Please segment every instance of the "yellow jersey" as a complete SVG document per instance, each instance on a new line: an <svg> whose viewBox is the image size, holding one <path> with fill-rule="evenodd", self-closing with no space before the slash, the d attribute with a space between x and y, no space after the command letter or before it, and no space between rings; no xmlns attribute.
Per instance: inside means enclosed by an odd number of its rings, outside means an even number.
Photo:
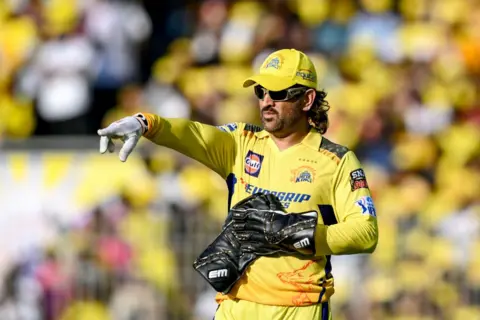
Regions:
<svg viewBox="0 0 480 320"><path fill-rule="evenodd" d="M334 292L334 286L330 254L346 254L373 251L378 235L375 209L364 173L354 153L343 146L333 143L312 128L302 142L281 152L268 133L258 126L242 123L232 123L217 127L182 119L166 119L146 113L149 128L145 136L155 143L174 149L206 165L224 178L228 188L228 208L254 193L271 193L277 196L288 212L318 211L319 216L315 239L317 252L315 258L305 259L290 256L276 257L260 257L248 267L247 271L227 295L218 294L216 298L218 302L228 299L246 300L268 305L287 306L302 306L326 302Z"/></svg>

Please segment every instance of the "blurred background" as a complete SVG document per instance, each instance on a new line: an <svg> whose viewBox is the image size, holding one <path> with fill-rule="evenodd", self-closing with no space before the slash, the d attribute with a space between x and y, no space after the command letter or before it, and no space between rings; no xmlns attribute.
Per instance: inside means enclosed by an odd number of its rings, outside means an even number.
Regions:
<svg viewBox="0 0 480 320"><path fill-rule="evenodd" d="M332 300L336 320L416 319L480 320L480 0L264 0L252 1L206 0L0 0L0 320L87 320L211 319L216 307L211 289L192 269L193 260L217 234L225 216L227 191L223 180L204 167L170 150L142 141L127 163L121 163L115 155L99 155L96 130L122 117L144 110L166 117L182 117L217 125L235 121L258 123L255 95L240 85L271 51L293 47L309 53L316 65L320 86L328 92L331 125L326 137L353 149L364 165L379 214L380 240L374 255L333 257L336 292Z"/></svg>

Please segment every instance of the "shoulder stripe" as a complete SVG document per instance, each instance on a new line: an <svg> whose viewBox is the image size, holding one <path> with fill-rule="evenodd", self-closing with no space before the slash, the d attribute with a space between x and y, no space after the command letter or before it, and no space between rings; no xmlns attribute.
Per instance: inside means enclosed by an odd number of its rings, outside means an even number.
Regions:
<svg viewBox="0 0 480 320"><path fill-rule="evenodd" d="M347 147L334 143L322 136L322 140L319 148L321 152L322 151L326 151L329 153L333 154L338 160L342 159L345 154L350 151Z"/></svg>
<svg viewBox="0 0 480 320"><path fill-rule="evenodd" d="M253 133L262 131L264 129L256 125L250 124L245 124L244 130L247 131L253 132Z"/></svg>

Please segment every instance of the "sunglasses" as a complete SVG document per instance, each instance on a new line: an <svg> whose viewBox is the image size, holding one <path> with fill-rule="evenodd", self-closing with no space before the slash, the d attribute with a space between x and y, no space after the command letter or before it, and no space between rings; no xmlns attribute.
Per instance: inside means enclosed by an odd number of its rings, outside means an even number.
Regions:
<svg viewBox="0 0 480 320"><path fill-rule="evenodd" d="M263 87L259 85L258 85L253 88L255 89L254 90L255 94L258 99L262 100L264 99L266 94L268 93L269 97L274 101L286 101L306 92L307 88L289 88L284 90L278 91L274 91L268 90Z"/></svg>

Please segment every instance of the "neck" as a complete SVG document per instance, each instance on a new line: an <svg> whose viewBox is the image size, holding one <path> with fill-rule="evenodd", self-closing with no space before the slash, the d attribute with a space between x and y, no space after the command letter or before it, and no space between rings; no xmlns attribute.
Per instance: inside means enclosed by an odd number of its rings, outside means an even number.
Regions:
<svg viewBox="0 0 480 320"><path fill-rule="evenodd" d="M301 126L300 128L296 128L288 131L271 133L270 136L280 150L280 152L301 142L310 131L310 127L308 124L305 126Z"/></svg>

